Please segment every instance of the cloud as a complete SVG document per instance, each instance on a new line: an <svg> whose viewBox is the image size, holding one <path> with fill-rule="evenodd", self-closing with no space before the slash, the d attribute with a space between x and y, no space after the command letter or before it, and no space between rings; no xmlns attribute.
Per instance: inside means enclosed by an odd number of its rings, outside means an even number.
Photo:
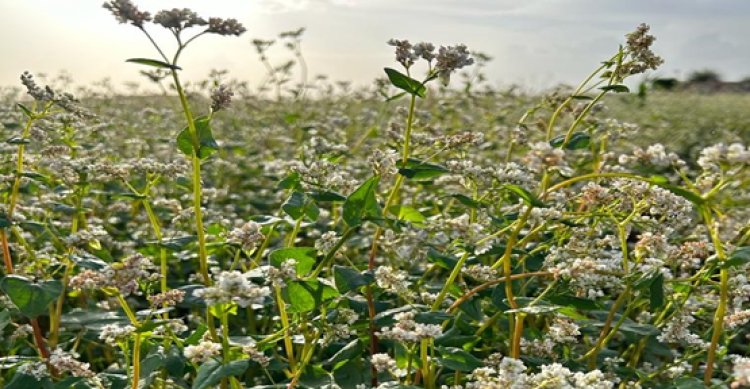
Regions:
<svg viewBox="0 0 750 389"><path fill-rule="evenodd" d="M329 7L335 7L344 6L348 7L356 5L357 0L260 0L259 3L262 11L268 13L276 14L298 12L313 9L325 9Z"/></svg>

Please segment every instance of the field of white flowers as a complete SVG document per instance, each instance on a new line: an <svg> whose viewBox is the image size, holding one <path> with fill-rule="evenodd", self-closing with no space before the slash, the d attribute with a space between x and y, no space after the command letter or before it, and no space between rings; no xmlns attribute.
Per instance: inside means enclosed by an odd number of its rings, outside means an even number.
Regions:
<svg viewBox="0 0 750 389"><path fill-rule="evenodd" d="M127 0L112 0L104 5L123 26L144 37L144 58L124 59L164 88L162 96L132 97L88 93L78 99L56 85L46 86L28 72L20 76L24 94L5 89L0 104L3 139L0 169L0 243L3 263L0 281L0 388L426 388L430 389L555 388L750 388L750 122L747 96L631 93L624 80L658 68L663 60L650 49L654 40L645 24L613 43L612 57L594 60L579 86L533 95L493 88L483 82L482 67L489 58L462 45L445 46L391 39L396 56L374 87L356 90L322 79L296 85L288 79L288 67L305 65L298 46L303 29L282 34L294 58L286 68L273 67L265 53L273 41L254 40L260 59L268 65L267 91L257 92L219 72L203 83L186 83L180 77L182 51L205 34L239 37L246 29L234 19L204 18L184 8L147 13ZM177 51L165 52L149 31L163 28L172 31Z"/></svg>

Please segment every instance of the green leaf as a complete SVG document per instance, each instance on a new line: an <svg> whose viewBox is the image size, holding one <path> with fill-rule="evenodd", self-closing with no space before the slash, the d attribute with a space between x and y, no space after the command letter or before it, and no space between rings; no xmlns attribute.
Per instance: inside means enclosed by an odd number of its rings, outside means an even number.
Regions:
<svg viewBox="0 0 750 389"><path fill-rule="evenodd" d="M79 251L79 254L74 254L69 257L80 267L87 269L100 270L106 268L108 264L99 258L88 253L84 251Z"/></svg>
<svg viewBox="0 0 750 389"><path fill-rule="evenodd" d="M40 282L33 282L28 278L16 275L9 275L0 280L0 287L8 296L17 308L26 316L30 318L34 318L46 312L50 304L62 293L63 287L61 282L57 280L44 281Z"/></svg>
<svg viewBox="0 0 750 389"><path fill-rule="evenodd" d="M346 200L346 197L338 193L330 191L312 191L306 194L313 199L319 202L331 202L336 201L338 202Z"/></svg>
<svg viewBox="0 0 750 389"><path fill-rule="evenodd" d="M298 220L305 216L312 221L316 221L319 215L320 211L316 203L305 194L301 192L294 191L282 206L283 211L296 220Z"/></svg>
<svg viewBox="0 0 750 389"><path fill-rule="evenodd" d="M406 92L402 92L392 96L389 97L384 101L389 102L394 101L399 99L403 97L407 94Z"/></svg>
<svg viewBox="0 0 750 389"><path fill-rule="evenodd" d="M520 186L513 184L505 184L504 188L512 192L522 198L526 203L535 207L544 208L548 206L543 202L535 195L524 188Z"/></svg>
<svg viewBox="0 0 750 389"><path fill-rule="evenodd" d="M34 117L34 113L28 108L24 105L20 103L17 103L17 105L28 118L32 118Z"/></svg>
<svg viewBox="0 0 750 389"><path fill-rule="evenodd" d="M13 145L16 145L27 144L31 143L31 140L27 138L19 137L15 136L17 137L13 137L6 140L6 143Z"/></svg>
<svg viewBox="0 0 750 389"><path fill-rule="evenodd" d="M198 241L196 236L189 235L187 236L183 236L165 239L161 241L149 241L145 243L155 245L166 248L173 251L179 251L184 249L192 243Z"/></svg>
<svg viewBox="0 0 750 389"><path fill-rule="evenodd" d="M650 293L650 308L653 310L660 308L664 305L664 301L665 297L664 292L664 277L662 273L658 272L654 277L649 287Z"/></svg>
<svg viewBox="0 0 750 389"><path fill-rule="evenodd" d="M5 310L0 311L0 332L1 334L5 327L11 323L11 313L9 310L5 309Z"/></svg>
<svg viewBox="0 0 750 389"><path fill-rule="evenodd" d="M394 205L389 208L389 212L392 214L397 215L399 220L403 220L414 223L422 223L426 220L424 216L418 210L414 208L409 206L399 205Z"/></svg>
<svg viewBox="0 0 750 389"><path fill-rule="evenodd" d="M302 188L300 176L298 172L293 172L283 179L277 184L277 189L293 189L297 190Z"/></svg>
<svg viewBox="0 0 750 389"><path fill-rule="evenodd" d="M46 377L41 380L37 380L34 376L20 373L16 373L10 381L6 384L5 389L29 389L34 388L45 389L49 389L54 387L52 382Z"/></svg>
<svg viewBox="0 0 750 389"><path fill-rule="evenodd" d="M473 355L462 349L453 347L448 347L444 348L439 348L441 356L438 359L438 363L442 366L452 370L466 372L470 372L479 367L483 366L482 361L475 357Z"/></svg>
<svg viewBox="0 0 750 389"><path fill-rule="evenodd" d="M458 262L458 258L455 257L448 254L441 253L433 248L429 248L427 255L427 260L447 270L453 270Z"/></svg>
<svg viewBox="0 0 750 389"><path fill-rule="evenodd" d="M10 220L9 220L7 216L4 212L0 211L0 228L7 228L11 226L12 224Z"/></svg>
<svg viewBox="0 0 750 389"><path fill-rule="evenodd" d="M61 323L67 330L77 330L81 329L92 330L98 330L108 324L114 324L123 325L130 324L125 315L112 311L99 311L99 310L75 308L68 312L63 314L61 319Z"/></svg>
<svg viewBox="0 0 750 389"><path fill-rule="evenodd" d="M361 224L364 218L368 217L373 218L381 218L381 210L376 198L376 190L381 176L374 176L366 181L347 198L343 205L343 218L349 226L356 226Z"/></svg>
<svg viewBox="0 0 750 389"><path fill-rule="evenodd" d="M199 147L197 154L200 159L206 159L218 150L218 145L213 136L211 127L210 120L207 116L200 116L193 121L197 132ZM177 136L177 148L186 155L193 156L194 146L189 127L185 127Z"/></svg>
<svg viewBox="0 0 750 389"><path fill-rule="evenodd" d="M590 96L584 95L573 95L572 94L571 99L580 100L593 100L594 98Z"/></svg>
<svg viewBox="0 0 750 389"><path fill-rule="evenodd" d="M477 209L482 208L486 206L487 205L479 201L473 199L465 195L461 194L453 194L449 197L452 197L458 200L459 202L468 207Z"/></svg>
<svg viewBox="0 0 750 389"><path fill-rule="evenodd" d="M725 261L721 263L721 267L724 268L740 267L750 262L750 246L743 246L735 249Z"/></svg>
<svg viewBox="0 0 750 389"><path fill-rule="evenodd" d="M364 347L359 339L355 339L336 352L332 357L325 361L324 365L332 367L332 370L335 370L346 362L356 357L358 357L362 354Z"/></svg>
<svg viewBox="0 0 750 389"><path fill-rule="evenodd" d="M194 345L198 344L203 336L208 330L207 326L203 324L200 324L192 334L185 339L185 344L188 345Z"/></svg>
<svg viewBox="0 0 750 389"><path fill-rule="evenodd" d="M678 389L705 389L706 387L702 380L695 377L680 377L675 379L673 384L673 388Z"/></svg>
<svg viewBox="0 0 750 389"><path fill-rule="evenodd" d="M582 132L574 132L571 136L565 148L569 150L577 150L586 148L589 146L591 138L590 135ZM550 140L550 144L552 147L561 148L565 140L566 135L560 135Z"/></svg>
<svg viewBox="0 0 750 389"><path fill-rule="evenodd" d="M311 270L315 263L317 258L317 249L312 247L291 247L287 248L277 249L270 253L269 257L270 265L277 267L281 267L282 263L288 259L292 259L296 260L296 269L298 277L306 274Z"/></svg>
<svg viewBox="0 0 750 389"><path fill-rule="evenodd" d="M244 373L249 366L249 359L233 361L226 364L222 364L214 359L212 359L200 366L197 375L191 389L201 389L212 388L219 384L223 378L240 375Z"/></svg>
<svg viewBox="0 0 750 389"><path fill-rule="evenodd" d="M153 373L158 371L164 364L165 356L158 352L152 352L140 361L140 367L141 369L140 374L140 378L144 379L148 379Z"/></svg>
<svg viewBox="0 0 750 389"><path fill-rule="evenodd" d="M436 177L449 173L449 170L443 166L424 162L416 159L410 158L404 166L399 163L399 173L407 178L418 181L430 180Z"/></svg>
<svg viewBox="0 0 750 389"><path fill-rule="evenodd" d="M596 301L587 299L565 294L566 295L553 295L547 298L546 301L559 306L571 307L582 310L595 310L603 308Z"/></svg>
<svg viewBox="0 0 750 389"><path fill-rule="evenodd" d="M286 301L290 303L290 307L289 311L295 313L299 313L312 311L323 303L339 295L338 291L331 286L318 280L298 280L289 282L284 290L283 294Z"/></svg>
<svg viewBox="0 0 750 389"><path fill-rule="evenodd" d="M374 277L369 273L362 273L352 268L343 266L335 265L333 270L334 274L334 279L337 290L341 293L345 293L351 290L354 290L372 283L374 281Z"/></svg>
<svg viewBox="0 0 750 389"><path fill-rule="evenodd" d="M312 365L308 364L301 375L299 381L303 386L310 388L316 388L329 387L333 380L333 378L330 373L326 372L322 367L316 365Z"/></svg>
<svg viewBox="0 0 750 389"><path fill-rule="evenodd" d="M349 361L338 367L333 373L335 381L341 388L354 388L359 384L371 381L370 369L369 366L365 365L366 361L361 358L357 358Z"/></svg>
<svg viewBox="0 0 750 389"><path fill-rule="evenodd" d="M455 325L434 340L437 346L456 347L461 347L467 344L475 342L479 340L479 337L472 334L470 335L464 335L458 327L459 326Z"/></svg>
<svg viewBox="0 0 750 389"><path fill-rule="evenodd" d="M412 95L415 95L424 98L426 94L426 87L420 82L392 68L385 68L384 70L393 86L402 90Z"/></svg>
<svg viewBox="0 0 750 389"><path fill-rule="evenodd" d="M655 175L651 176L649 181L653 184L668 190L676 195L684 198L696 205L701 205L705 203L705 199L698 194L684 188L672 184L671 185L667 177Z"/></svg>
<svg viewBox="0 0 750 389"><path fill-rule="evenodd" d="M180 66L173 65L163 61L153 59L143 58L131 58L126 60L126 62L130 62L153 67L170 69L177 70L181 70Z"/></svg>
<svg viewBox="0 0 750 389"><path fill-rule="evenodd" d="M624 85L618 84L616 85L609 85L600 87L599 89L605 91L612 91L616 93L629 93L630 91L628 87Z"/></svg>

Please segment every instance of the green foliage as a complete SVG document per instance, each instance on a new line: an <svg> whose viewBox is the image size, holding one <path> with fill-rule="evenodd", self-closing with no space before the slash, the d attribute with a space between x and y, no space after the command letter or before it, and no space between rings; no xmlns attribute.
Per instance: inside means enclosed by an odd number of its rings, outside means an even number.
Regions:
<svg viewBox="0 0 750 389"><path fill-rule="evenodd" d="M200 159L205 159L209 157L217 151L219 146L213 136L211 125L211 119L206 116L201 116L194 120L197 136L198 149L196 153ZM180 151L186 155L190 156L195 153L195 141L189 127L185 127L177 136L177 146Z"/></svg>
<svg viewBox="0 0 750 389"><path fill-rule="evenodd" d="M404 91L409 94L424 98L426 94L426 87L420 82L392 68L385 68L384 70L393 86Z"/></svg>
<svg viewBox="0 0 750 389"><path fill-rule="evenodd" d="M17 308L26 316L30 318L34 318L46 313L49 306L62 292L63 288L62 283L58 280L54 280L35 282L25 277L16 275L7 275L0 280L0 288L10 299Z"/></svg>
<svg viewBox="0 0 750 389"><path fill-rule="evenodd" d="M367 218L377 218L381 217L381 210L376 197L376 192L380 178L380 176L373 176L365 182L350 195L347 198L343 205L343 218L349 226L355 226L359 225Z"/></svg>

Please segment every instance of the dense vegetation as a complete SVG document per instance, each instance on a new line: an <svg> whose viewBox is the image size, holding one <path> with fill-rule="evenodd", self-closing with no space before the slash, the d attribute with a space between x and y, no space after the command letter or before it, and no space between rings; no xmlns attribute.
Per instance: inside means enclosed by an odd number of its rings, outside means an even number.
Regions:
<svg viewBox="0 0 750 389"><path fill-rule="evenodd" d="M0 228L4 272L0 284L0 381L8 388L142 388L278 387L405 388L666 388L741 387L750 385L750 284L746 278L750 262L750 122L745 112L749 97L737 95L631 94L623 82L662 63L650 49L653 38L643 24L576 88L560 88L539 96L491 88L480 74L483 59L462 45L439 47L392 39L397 58L374 88L355 90L323 80L294 86L271 66L268 91L259 93L215 73L210 82L181 84L179 55L192 40L205 34L240 35L245 29L233 19L204 19L186 9L162 11L152 17L125 0L104 4L121 21L147 34L154 24L174 32L179 51L167 54L152 40L159 57L128 60L147 68L154 81L167 84L164 97L87 96L80 101L25 74L21 78L29 97L7 92L2 103L3 144ZM299 55L299 31L288 33L293 54ZM255 41L262 61L269 42Z"/></svg>

